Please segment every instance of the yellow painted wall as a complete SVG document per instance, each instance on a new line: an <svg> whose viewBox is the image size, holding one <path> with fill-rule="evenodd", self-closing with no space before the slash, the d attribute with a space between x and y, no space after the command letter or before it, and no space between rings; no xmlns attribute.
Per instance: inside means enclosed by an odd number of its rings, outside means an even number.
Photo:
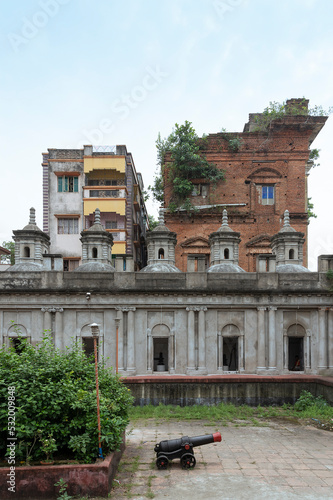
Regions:
<svg viewBox="0 0 333 500"><path fill-rule="evenodd" d="M88 157L89 158L84 157L84 173L88 173L94 170L104 170L102 169L111 170L116 170L120 172L125 173L125 168L126 164L125 157L106 158L102 157L92 157L94 158Z"/></svg>
<svg viewBox="0 0 333 500"><path fill-rule="evenodd" d="M107 200L99 198L95 199L84 200L84 216L87 216L95 212L95 209L98 208L102 212L115 212L121 215L125 215L126 203L125 199Z"/></svg>
<svg viewBox="0 0 333 500"><path fill-rule="evenodd" d="M126 254L126 243L124 242L114 242L112 248L112 253L115 254Z"/></svg>

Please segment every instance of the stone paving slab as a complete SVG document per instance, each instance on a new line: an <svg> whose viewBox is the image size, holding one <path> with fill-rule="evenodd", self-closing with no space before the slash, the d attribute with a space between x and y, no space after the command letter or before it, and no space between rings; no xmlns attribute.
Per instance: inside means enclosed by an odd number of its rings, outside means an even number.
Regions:
<svg viewBox="0 0 333 500"><path fill-rule="evenodd" d="M111 497L116 500L144 500L148 498L163 499L219 500L266 499L275 500L301 498L305 500L333 498L333 433L311 427L281 422L273 422L262 427L240 426L231 425L219 428L204 421L178 422L150 419L137 422L128 428L127 447L122 458ZM183 470L178 460L173 461L167 470L158 470L155 465L156 455L153 450L156 443L165 439L172 439L187 435L192 436L212 433L220 430L222 437L222 442L194 448L197 464L193 470Z"/></svg>

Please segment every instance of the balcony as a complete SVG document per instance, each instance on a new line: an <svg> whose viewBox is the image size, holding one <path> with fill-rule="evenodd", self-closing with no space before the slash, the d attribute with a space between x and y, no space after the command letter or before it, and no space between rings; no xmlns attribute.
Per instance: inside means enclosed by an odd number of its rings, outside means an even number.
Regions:
<svg viewBox="0 0 333 500"><path fill-rule="evenodd" d="M108 188L110 187L97 188L90 186L85 186L84 189L84 198L88 199L91 198L112 198L110 199L119 198L126 198L127 191L126 187L118 188Z"/></svg>

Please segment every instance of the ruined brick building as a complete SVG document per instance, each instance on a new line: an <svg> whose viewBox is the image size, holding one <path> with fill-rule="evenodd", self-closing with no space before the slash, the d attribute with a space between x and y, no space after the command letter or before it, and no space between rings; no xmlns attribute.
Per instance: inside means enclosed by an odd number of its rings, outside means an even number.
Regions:
<svg viewBox="0 0 333 500"><path fill-rule="evenodd" d="M225 180L218 181L215 187L204 179L195 179L196 188L191 195L191 202L198 209L189 215L184 210L174 213L166 212L166 225L179 236L176 248L176 266L182 271L204 271L209 267L210 259L209 235L219 228L223 208L228 209L229 221L235 231L240 233L239 266L250 273L256 271L257 255L271 253L270 238L280 230L284 211L289 209L291 224L298 232L304 233L305 241L303 252L303 264L307 266L307 234L308 220L307 205L308 201L307 178L313 162L309 160L310 146L324 125L328 117L292 114L288 114L288 107L294 114L297 106L308 107L308 101L303 99L292 99L287 101L286 116L272 121L266 129L258 126L258 114L250 114L242 133L217 133L208 135L202 152L209 161L225 172ZM172 195L172 184L165 179L165 207L168 208ZM172 160L168 156L166 166Z"/></svg>

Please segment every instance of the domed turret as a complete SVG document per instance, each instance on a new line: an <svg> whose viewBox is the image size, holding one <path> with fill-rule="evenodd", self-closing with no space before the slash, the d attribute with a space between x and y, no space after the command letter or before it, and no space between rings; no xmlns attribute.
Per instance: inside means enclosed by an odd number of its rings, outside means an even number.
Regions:
<svg viewBox="0 0 333 500"><path fill-rule="evenodd" d="M231 273L232 272L246 272L238 265L239 253L240 233L233 231L228 224L227 210L223 209L222 226L215 232L211 233L209 237L209 241L211 253L211 264L207 272Z"/></svg>

